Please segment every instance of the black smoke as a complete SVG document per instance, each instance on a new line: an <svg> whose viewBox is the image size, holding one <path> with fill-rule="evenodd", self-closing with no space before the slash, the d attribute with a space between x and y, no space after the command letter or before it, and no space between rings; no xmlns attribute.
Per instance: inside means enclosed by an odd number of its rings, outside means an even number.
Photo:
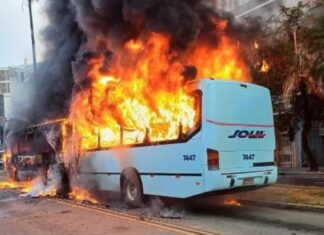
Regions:
<svg viewBox="0 0 324 235"><path fill-rule="evenodd" d="M215 26L223 20L228 20L228 27L225 33L238 39L243 39L259 29L259 24L254 22L249 22L249 24L240 24L236 22L234 16L230 13L212 8L204 3L210 1L195 0L121 0L72 0L76 13L76 18L80 28L86 34L89 41L87 47L94 50L109 37L115 46L122 45L126 40L137 37L148 32L153 32L161 34L165 34L171 37L172 49L179 50L186 50L199 38L203 38L207 41L217 43L221 32L215 31Z"/></svg>
<svg viewBox="0 0 324 235"><path fill-rule="evenodd" d="M34 78L26 83L26 90L29 94L29 99L21 102L23 107L14 107L18 110L15 114L17 120L23 121L11 124L11 128L15 129L49 119L66 116L68 113L72 90L74 84L72 74L71 63L79 49L83 36L82 32L75 21L75 14L74 7L69 0L47 0L45 10L50 23L42 32L42 42L45 43L46 49L44 62L38 63L36 75L34 73Z"/></svg>
<svg viewBox="0 0 324 235"><path fill-rule="evenodd" d="M116 49L124 45L125 41L137 38L151 32L167 35L171 38L170 54L174 51L180 52L189 50L198 40L215 48L222 33L214 29L224 20L228 21L228 26L225 32L229 36L241 41L249 40L253 34L259 30L259 24L252 20L248 25L235 22L234 16L230 13L212 8L202 0L47 0L45 10L49 20L49 24L42 32L43 40L46 44L47 50L44 63L40 64L33 83L33 102L22 110L21 116L27 117L30 123L64 116L68 114L73 91L78 91L88 84L87 75L89 61L98 56L104 56L108 65ZM198 68L193 68L189 65L184 68L183 75L193 80Z"/></svg>

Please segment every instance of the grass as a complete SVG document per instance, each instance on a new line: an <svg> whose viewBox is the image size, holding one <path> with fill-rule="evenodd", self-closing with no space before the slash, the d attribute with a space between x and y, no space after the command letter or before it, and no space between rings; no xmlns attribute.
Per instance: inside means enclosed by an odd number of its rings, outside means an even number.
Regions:
<svg viewBox="0 0 324 235"><path fill-rule="evenodd" d="M287 198L289 202L299 204L303 204L320 206L324 206L324 188L312 188L306 187L302 188L286 187L281 190L282 196Z"/></svg>

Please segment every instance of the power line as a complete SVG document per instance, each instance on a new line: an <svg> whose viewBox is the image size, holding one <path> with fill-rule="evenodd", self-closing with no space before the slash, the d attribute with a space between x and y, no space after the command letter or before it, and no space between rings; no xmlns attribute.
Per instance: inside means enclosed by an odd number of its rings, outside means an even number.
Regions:
<svg viewBox="0 0 324 235"><path fill-rule="evenodd" d="M257 6L242 13L236 16L235 17L235 18L239 18L250 13L263 7L264 6L265 6L275 1L276 0L270 0L266 2Z"/></svg>

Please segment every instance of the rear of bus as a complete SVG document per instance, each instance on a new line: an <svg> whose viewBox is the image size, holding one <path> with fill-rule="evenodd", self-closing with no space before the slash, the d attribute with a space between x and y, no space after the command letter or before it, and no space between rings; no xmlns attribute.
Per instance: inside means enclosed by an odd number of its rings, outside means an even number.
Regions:
<svg viewBox="0 0 324 235"><path fill-rule="evenodd" d="M206 150L206 161L204 161L205 192L223 190L241 187L262 186L275 183L277 179L277 168L274 163L275 138L273 121L272 104L269 90L263 87L252 84L233 82L209 80L203 83L203 115L202 122L204 146Z"/></svg>

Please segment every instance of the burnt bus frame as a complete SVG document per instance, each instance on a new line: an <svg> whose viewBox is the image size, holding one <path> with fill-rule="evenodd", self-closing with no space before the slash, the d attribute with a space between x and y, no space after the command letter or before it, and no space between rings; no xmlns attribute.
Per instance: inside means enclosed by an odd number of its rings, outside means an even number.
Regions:
<svg viewBox="0 0 324 235"><path fill-rule="evenodd" d="M53 151L28 152L25 146L28 146L28 141L29 135L32 135L33 140L32 140L34 143L35 139L36 130L40 127L48 125L53 125L51 124L47 124L45 125L40 125L29 127L21 131L12 134L19 138L17 138L17 143L15 147L11 147L10 150L16 153L12 156L18 155L37 154L47 154L51 152L60 153L62 153L62 145L57 151L53 149ZM22 138L24 141L25 148L22 148L21 143ZM17 151L13 151L14 149L12 148L17 148ZM62 140L63 139L62 134L61 135L60 139ZM55 124L58 123L60 122L56 122ZM59 121L62 122L64 121Z"/></svg>

